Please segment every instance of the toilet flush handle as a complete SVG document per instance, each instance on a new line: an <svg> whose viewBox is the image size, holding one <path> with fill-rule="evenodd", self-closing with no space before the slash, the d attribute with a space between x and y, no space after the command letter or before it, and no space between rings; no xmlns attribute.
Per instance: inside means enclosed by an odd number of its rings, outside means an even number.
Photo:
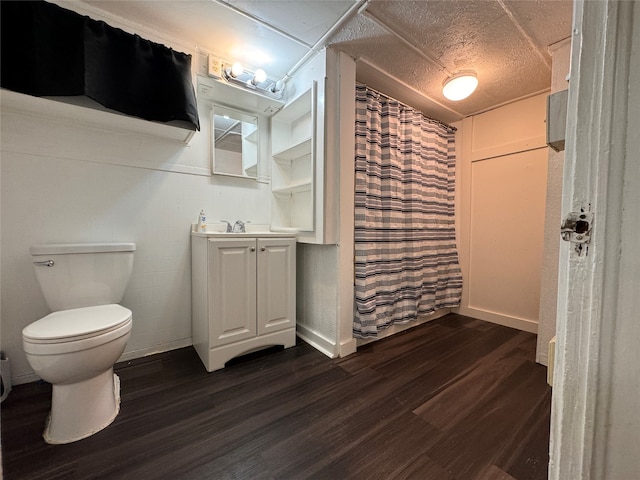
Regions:
<svg viewBox="0 0 640 480"><path fill-rule="evenodd" d="M33 262L35 266L40 266L53 267L54 265L54 261L52 260L48 260L46 261L39 261Z"/></svg>

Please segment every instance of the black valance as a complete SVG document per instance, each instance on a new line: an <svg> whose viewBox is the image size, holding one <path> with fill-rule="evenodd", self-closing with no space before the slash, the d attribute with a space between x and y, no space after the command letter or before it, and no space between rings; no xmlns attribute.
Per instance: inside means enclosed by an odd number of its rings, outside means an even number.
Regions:
<svg viewBox="0 0 640 480"><path fill-rule="evenodd" d="M86 96L112 110L153 121L177 123L193 130L200 130L195 93L191 79L191 56L150 41L52 4L41 1L4 1L0 1L1 32L1 50L0 87L35 96Z"/></svg>

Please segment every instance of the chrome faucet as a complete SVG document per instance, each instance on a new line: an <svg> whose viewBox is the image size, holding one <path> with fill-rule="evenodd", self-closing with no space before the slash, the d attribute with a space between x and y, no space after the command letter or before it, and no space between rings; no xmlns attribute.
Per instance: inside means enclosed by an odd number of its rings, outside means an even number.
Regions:
<svg viewBox="0 0 640 480"><path fill-rule="evenodd" d="M234 225L233 228L233 233L246 233L245 224L246 223L240 220L237 220Z"/></svg>
<svg viewBox="0 0 640 480"><path fill-rule="evenodd" d="M225 220L221 220L219 221L227 224L226 229L226 233L232 233L232 228L231 223Z"/></svg>

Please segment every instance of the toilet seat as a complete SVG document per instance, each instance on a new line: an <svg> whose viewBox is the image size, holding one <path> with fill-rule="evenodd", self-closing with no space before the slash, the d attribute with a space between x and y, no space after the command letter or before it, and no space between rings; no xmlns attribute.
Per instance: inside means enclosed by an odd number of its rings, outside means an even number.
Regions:
<svg viewBox="0 0 640 480"><path fill-rule="evenodd" d="M132 312L128 309L116 304L109 304L54 312L31 324L24 328L22 334L25 352L37 355L43 355L65 353L87 349L106 343L127 334L131 330L132 318Z"/></svg>
<svg viewBox="0 0 640 480"><path fill-rule="evenodd" d="M128 309L117 304L95 306L79 308L54 312L29 325L23 329L23 337L34 343L53 343L73 341L107 333L117 328L132 318L132 312Z"/></svg>

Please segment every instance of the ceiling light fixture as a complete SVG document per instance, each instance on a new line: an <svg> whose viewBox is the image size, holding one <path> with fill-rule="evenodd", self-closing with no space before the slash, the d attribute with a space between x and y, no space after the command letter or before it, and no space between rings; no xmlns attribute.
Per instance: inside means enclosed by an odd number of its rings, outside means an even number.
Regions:
<svg viewBox="0 0 640 480"><path fill-rule="evenodd" d="M448 99L452 101L457 101L465 99L474 92L478 84L478 79L476 73L473 71L460 71L448 77L443 83L443 95Z"/></svg>

